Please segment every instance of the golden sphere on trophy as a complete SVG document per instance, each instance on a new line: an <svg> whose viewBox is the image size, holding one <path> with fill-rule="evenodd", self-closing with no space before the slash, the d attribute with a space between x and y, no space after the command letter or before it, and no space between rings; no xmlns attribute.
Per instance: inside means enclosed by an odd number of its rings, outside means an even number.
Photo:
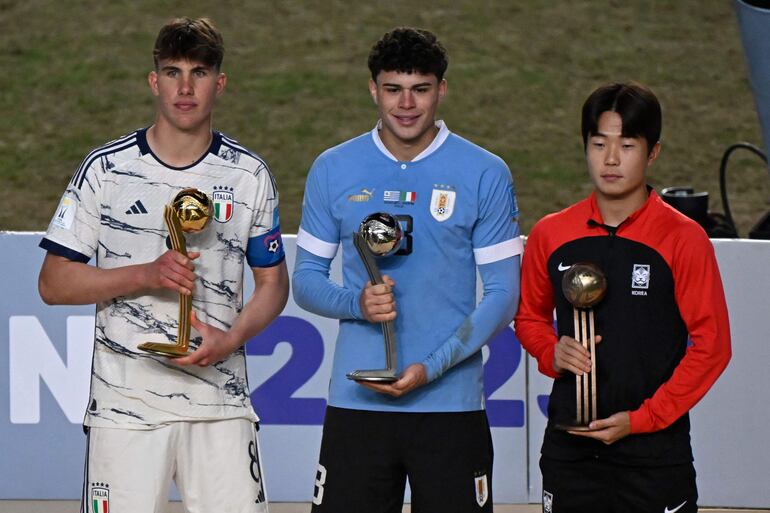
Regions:
<svg viewBox="0 0 770 513"><path fill-rule="evenodd" d="M388 256L397 250L401 241L403 234L400 224L396 218L390 214L381 212L367 216L360 224L359 232L364 239L369 250L376 256Z"/></svg>
<svg viewBox="0 0 770 513"><path fill-rule="evenodd" d="M602 300L606 292L607 286L607 282L603 272L595 264L589 263L578 263L571 266L564 274L562 280L562 290L566 298L574 307L583 309L592 307Z"/></svg>
<svg viewBox="0 0 770 513"><path fill-rule="evenodd" d="M183 231L192 233L201 231L207 224L211 216L211 202L208 196L203 192L194 188L187 188L179 192L172 201L171 206L178 219Z"/></svg>

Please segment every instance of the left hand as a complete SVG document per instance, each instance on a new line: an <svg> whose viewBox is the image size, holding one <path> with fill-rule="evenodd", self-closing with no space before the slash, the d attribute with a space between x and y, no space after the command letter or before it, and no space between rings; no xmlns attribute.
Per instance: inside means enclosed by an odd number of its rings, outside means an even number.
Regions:
<svg viewBox="0 0 770 513"><path fill-rule="evenodd" d="M360 385L375 391L396 397L400 397L421 386L427 383L427 372L424 366L419 363L411 365L405 369L397 381L390 383L379 383L359 381Z"/></svg>
<svg viewBox="0 0 770 513"><path fill-rule="evenodd" d="M630 417L629 412L625 411L616 413L605 419L599 419L591 422L589 427L595 431L584 432L572 431L568 431L571 435L581 436L595 439L603 442L604 444L609 445L621 439L630 434Z"/></svg>
<svg viewBox="0 0 770 513"><path fill-rule="evenodd" d="M201 335L203 340L199 347L190 355L180 358L173 359L172 362L179 365L196 365L203 367L211 365L223 360L238 347L229 338L227 332L199 320L193 310L190 320L192 327L196 329Z"/></svg>

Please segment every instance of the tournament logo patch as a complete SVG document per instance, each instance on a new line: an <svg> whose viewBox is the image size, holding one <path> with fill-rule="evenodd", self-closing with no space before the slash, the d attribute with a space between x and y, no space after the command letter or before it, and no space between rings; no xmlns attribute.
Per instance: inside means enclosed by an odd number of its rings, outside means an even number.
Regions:
<svg viewBox="0 0 770 513"><path fill-rule="evenodd" d="M214 217L217 222L224 223L228 222L233 217L234 205L234 195L232 187L222 186L215 186L212 194L212 198L214 206Z"/></svg>
<svg viewBox="0 0 770 513"><path fill-rule="evenodd" d="M91 496L93 512L96 513L109 513L109 485L105 483L91 483Z"/></svg>
<svg viewBox="0 0 770 513"><path fill-rule="evenodd" d="M483 507L489 497L488 482L486 474L482 475L474 478L475 483L476 501L479 507Z"/></svg>
<svg viewBox="0 0 770 513"><path fill-rule="evenodd" d="M454 210L456 196L456 192L448 188L437 188L440 187L447 187L445 186L433 186L435 187L432 192L430 207L430 212L433 218L440 222L445 221L450 218Z"/></svg>
<svg viewBox="0 0 770 513"><path fill-rule="evenodd" d="M351 202L367 202L372 196L374 192L374 188L370 191L362 187L360 193L348 195L347 200Z"/></svg>
<svg viewBox="0 0 770 513"><path fill-rule="evenodd" d="M552 513L553 501L553 494L544 490L543 491L543 496L542 500L544 513Z"/></svg>
<svg viewBox="0 0 770 513"><path fill-rule="evenodd" d="M77 207L76 202L68 196L64 196L61 200L53 220L52 223L58 227L69 230L71 227L74 220Z"/></svg>
<svg viewBox="0 0 770 513"><path fill-rule="evenodd" d="M650 265L644 264L634 264L632 275L632 289L649 289L650 273Z"/></svg>

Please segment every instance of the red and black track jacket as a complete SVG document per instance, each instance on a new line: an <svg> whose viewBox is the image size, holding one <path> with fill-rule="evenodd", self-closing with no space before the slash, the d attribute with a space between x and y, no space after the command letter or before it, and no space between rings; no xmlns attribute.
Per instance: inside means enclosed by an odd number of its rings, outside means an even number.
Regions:
<svg viewBox="0 0 770 513"><path fill-rule="evenodd" d="M712 245L701 227L663 202L653 190L644 205L615 228L604 225L594 195L562 211L545 217L536 224L528 238L522 263L521 300L515 322L516 333L524 348L537 359L540 372L555 378L548 409L549 421L541 453L551 458L572 460L587 457L602 457L621 464L656 465L692 461L688 411L702 398L725 368L731 356L729 322L721 280ZM630 411L631 434L608 447L599 441L574 436L553 429L554 423L574 421L576 416L575 375L558 375L553 368L554 346L561 335L573 336L573 309L561 292L563 269L577 262L594 262L604 271L609 285L604 299L595 307L596 333L603 338L596 348L598 419L623 411ZM556 309L557 331L553 325L553 310Z"/></svg>

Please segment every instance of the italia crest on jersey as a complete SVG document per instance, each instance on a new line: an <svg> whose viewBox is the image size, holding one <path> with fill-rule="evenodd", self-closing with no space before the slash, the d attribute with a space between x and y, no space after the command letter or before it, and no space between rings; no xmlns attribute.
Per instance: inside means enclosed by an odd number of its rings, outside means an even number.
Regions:
<svg viewBox="0 0 770 513"><path fill-rule="evenodd" d="M221 223L226 223L232 218L234 209L234 199L233 188L225 186L219 187L215 186L212 195L212 199L214 207L214 216L215 220Z"/></svg>
<svg viewBox="0 0 770 513"><path fill-rule="evenodd" d="M109 513L109 490L108 485L101 483L92 484L91 491L92 508L94 513Z"/></svg>

